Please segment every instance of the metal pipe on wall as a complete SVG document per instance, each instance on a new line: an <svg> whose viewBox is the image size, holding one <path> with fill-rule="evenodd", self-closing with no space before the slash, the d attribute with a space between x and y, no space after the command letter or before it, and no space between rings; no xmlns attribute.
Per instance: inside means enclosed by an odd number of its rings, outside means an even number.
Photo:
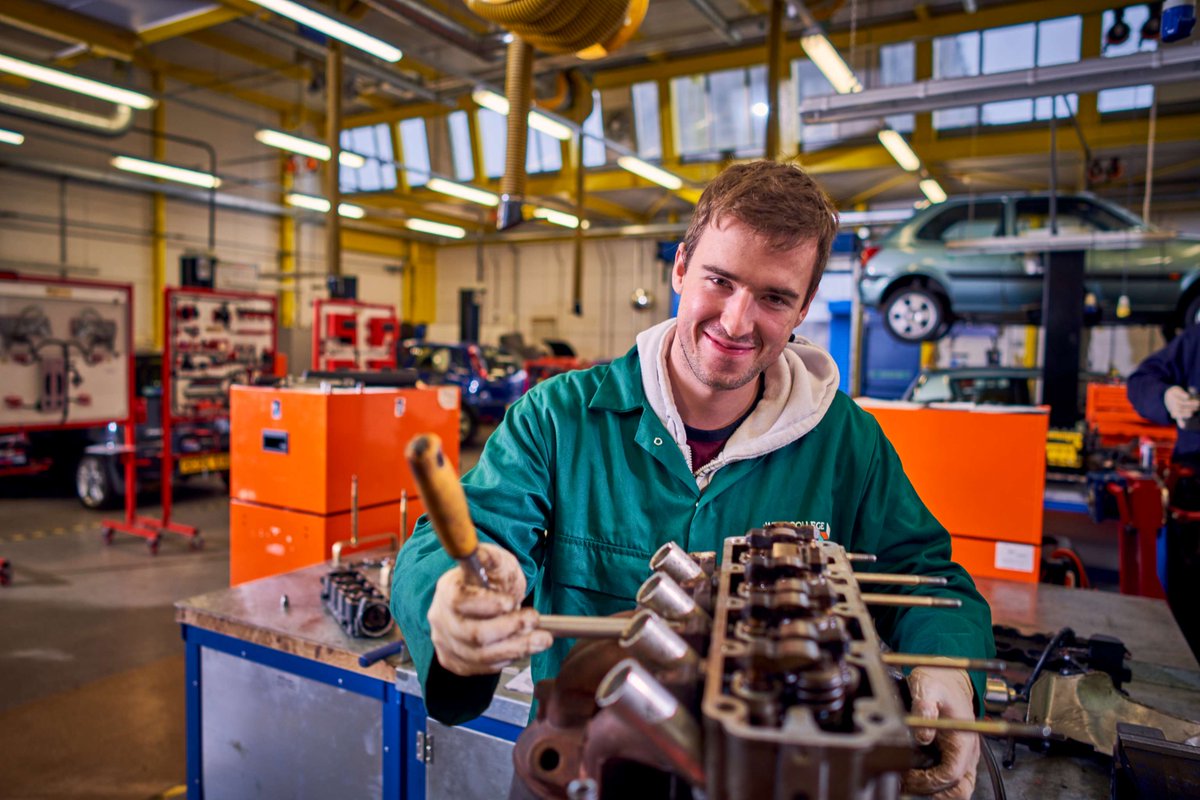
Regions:
<svg viewBox="0 0 1200 800"><path fill-rule="evenodd" d="M341 44L330 38L326 55L326 138L330 151L330 158L325 164L325 194L331 204L326 216L326 231L327 237L326 254L329 275L338 276L342 275L341 254L341 228L338 210L340 203L340 141L342 110L342 75L343 57Z"/></svg>

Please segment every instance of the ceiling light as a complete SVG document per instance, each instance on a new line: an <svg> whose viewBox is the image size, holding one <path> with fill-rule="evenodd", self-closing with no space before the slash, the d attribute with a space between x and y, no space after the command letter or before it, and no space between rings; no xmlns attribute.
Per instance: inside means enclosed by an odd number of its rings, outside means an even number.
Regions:
<svg viewBox="0 0 1200 800"><path fill-rule="evenodd" d="M330 202L326 198L298 193L289 193L285 198L287 203L292 206L314 211L320 213L327 213L330 209ZM340 216L349 218L360 219L365 216L365 211L362 207L347 203L339 203L338 210Z"/></svg>
<svg viewBox="0 0 1200 800"><path fill-rule="evenodd" d="M261 129L255 133L255 138L262 144L328 162L331 156L331 150L329 146L322 143L278 131L267 129ZM348 151L342 149L339 153L339 163L343 166L354 168L362 168L367 160L362 155Z"/></svg>
<svg viewBox="0 0 1200 800"><path fill-rule="evenodd" d="M463 239L466 235L466 230L458 226L436 222L418 218L410 218L405 221L405 226L412 230L439 236L456 239Z"/></svg>
<svg viewBox="0 0 1200 800"><path fill-rule="evenodd" d="M809 58L818 68L833 87L840 94L862 92L862 86L852 71L826 37L820 34L802 36L801 41L802 47Z"/></svg>
<svg viewBox="0 0 1200 800"><path fill-rule="evenodd" d="M946 193L937 181L931 177L920 181L919 186L921 190L931 203L935 204L943 202L947 199Z"/></svg>
<svg viewBox="0 0 1200 800"><path fill-rule="evenodd" d="M548 222L565 227L574 229L580 226L580 219L576 216L559 210L542 207L536 207L532 214L534 218L542 219Z"/></svg>
<svg viewBox="0 0 1200 800"><path fill-rule="evenodd" d="M906 171L914 172L920 169L921 163L919 158L900 134L894 130L884 129L878 133L879 140L901 167Z"/></svg>
<svg viewBox="0 0 1200 800"><path fill-rule="evenodd" d="M756 102L751 107L752 114L759 117L766 117L769 113L769 105L764 102Z"/></svg>
<svg viewBox="0 0 1200 800"><path fill-rule="evenodd" d="M0 71L20 76L28 79L120 105L125 105L142 110L153 108L157 103L156 99L144 94L75 75L8 56L0 54Z"/></svg>
<svg viewBox="0 0 1200 800"><path fill-rule="evenodd" d="M683 185L682 178L652 165L634 156L624 155L617 159L618 165L624 169L671 190L679 190Z"/></svg>
<svg viewBox="0 0 1200 800"><path fill-rule="evenodd" d="M493 207L499 205L499 196L489 191L451 181L437 177L432 177L426 182L426 187L431 190L479 204Z"/></svg>
<svg viewBox="0 0 1200 800"><path fill-rule="evenodd" d="M10 130L0 129L0 143L3 143L16 146L21 145L25 139L24 135Z"/></svg>
<svg viewBox="0 0 1200 800"><path fill-rule="evenodd" d="M250 0L260 6L386 61L394 63L402 59L402 50L352 27L291 0Z"/></svg>
<svg viewBox="0 0 1200 800"><path fill-rule="evenodd" d="M161 178L204 188L214 189L220 186L221 180L212 174L147 160L124 156L114 156L111 161L112 166L125 171Z"/></svg>
<svg viewBox="0 0 1200 800"><path fill-rule="evenodd" d="M535 110L531 110L528 115L528 123L529 127L547 134L561 141L565 141L571 138L574 132L570 127ZM503 116L507 116L509 109L509 102L507 98L493 91L481 88L472 91L472 99L479 105Z"/></svg>

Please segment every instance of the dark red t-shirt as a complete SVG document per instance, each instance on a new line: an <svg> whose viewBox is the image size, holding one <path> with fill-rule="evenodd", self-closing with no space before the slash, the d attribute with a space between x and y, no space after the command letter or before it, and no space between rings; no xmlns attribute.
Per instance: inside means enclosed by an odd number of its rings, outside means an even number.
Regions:
<svg viewBox="0 0 1200 800"><path fill-rule="evenodd" d="M685 425L687 442L692 452L692 466L693 472L697 471L706 464L714 459L720 452L725 444L735 431L750 415L763 395L765 384L760 377L758 392L754 402L744 415L729 425L715 430L704 430Z"/></svg>

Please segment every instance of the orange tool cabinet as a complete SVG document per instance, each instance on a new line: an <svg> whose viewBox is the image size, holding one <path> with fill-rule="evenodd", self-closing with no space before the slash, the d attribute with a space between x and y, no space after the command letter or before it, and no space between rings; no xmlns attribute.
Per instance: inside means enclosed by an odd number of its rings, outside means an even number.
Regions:
<svg viewBox="0 0 1200 800"><path fill-rule="evenodd" d="M231 393L230 472L231 517L230 540L231 585L311 565L329 559L335 542L351 539L352 481L357 477L358 536L400 532L405 539L423 510L415 481L404 458L405 447L415 435L432 432L440 436L452 464L458 469L459 392L454 386L425 389L334 389L233 386ZM407 498L406 530L401 531L401 496Z"/></svg>
<svg viewBox="0 0 1200 800"><path fill-rule="evenodd" d="M952 536L952 557L973 576L1037 582L1039 576L1045 480L1045 444L1049 421L1047 409L1041 407L1012 410L918 407L905 403L888 403L859 398L860 405L874 416L898 453L906 473L924 503Z"/></svg>

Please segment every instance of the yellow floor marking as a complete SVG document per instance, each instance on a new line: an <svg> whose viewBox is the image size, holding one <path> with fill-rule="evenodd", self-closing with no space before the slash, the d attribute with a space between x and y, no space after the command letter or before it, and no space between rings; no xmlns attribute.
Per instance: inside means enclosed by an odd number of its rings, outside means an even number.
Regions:
<svg viewBox="0 0 1200 800"><path fill-rule="evenodd" d="M30 534L31 538L38 539L45 537L45 530L38 530L34 531Z"/></svg>
<svg viewBox="0 0 1200 800"><path fill-rule="evenodd" d="M52 531L54 535L63 535L67 530L63 527L55 527Z"/></svg>
<svg viewBox="0 0 1200 800"><path fill-rule="evenodd" d="M17 542L24 541L26 538L26 534L22 533L15 533L10 536L10 541Z"/></svg>

